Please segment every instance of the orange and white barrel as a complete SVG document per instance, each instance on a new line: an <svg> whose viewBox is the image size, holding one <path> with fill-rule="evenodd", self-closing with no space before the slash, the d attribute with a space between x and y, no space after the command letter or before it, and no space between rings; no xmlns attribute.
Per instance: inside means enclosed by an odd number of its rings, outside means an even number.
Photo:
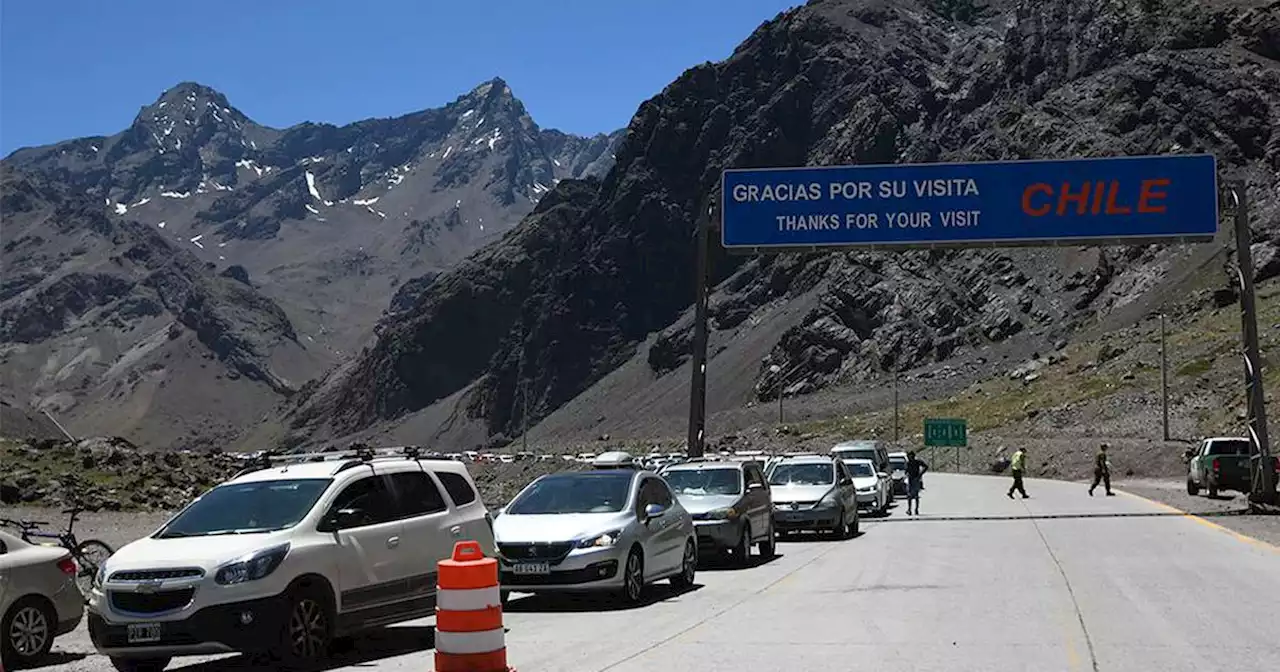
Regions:
<svg viewBox="0 0 1280 672"><path fill-rule="evenodd" d="M505 637L497 559L485 557L480 544L474 541L462 541L455 544L452 558L438 562L438 585L435 642L435 672L510 672L506 660Z"/></svg>

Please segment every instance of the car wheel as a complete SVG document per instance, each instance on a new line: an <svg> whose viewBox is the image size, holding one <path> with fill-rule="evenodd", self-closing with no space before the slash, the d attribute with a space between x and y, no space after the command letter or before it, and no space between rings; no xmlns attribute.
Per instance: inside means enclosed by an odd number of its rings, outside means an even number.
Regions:
<svg viewBox="0 0 1280 672"><path fill-rule="evenodd" d="M734 556L734 564L739 567L746 567L750 565L751 532L749 524L744 523L739 541L733 552Z"/></svg>
<svg viewBox="0 0 1280 672"><path fill-rule="evenodd" d="M831 537L837 540L847 538L848 530L847 510L842 509L835 525L831 532Z"/></svg>
<svg viewBox="0 0 1280 672"><path fill-rule="evenodd" d="M47 655L53 643L55 617L49 605L38 597L25 597L16 602L4 616L0 625L0 654L6 667L18 668L26 666Z"/></svg>
<svg viewBox="0 0 1280 672"><path fill-rule="evenodd" d="M305 669L322 661L327 657L332 635L332 618L328 600L319 589L312 588L299 588L292 591L277 658L288 667Z"/></svg>
<svg viewBox="0 0 1280 672"><path fill-rule="evenodd" d="M698 560L697 555L696 543L691 540L686 543L680 574L673 576L670 580L673 587L679 590L686 590L692 588L694 582Z"/></svg>
<svg viewBox="0 0 1280 672"><path fill-rule="evenodd" d="M501 605L505 607L509 603L510 599L511 591L507 590L500 590L500 601Z"/></svg>
<svg viewBox="0 0 1280 672"><path fill-rule="evenodd" d="M1208 497L1212 499L1216 499L1219 494L1218 488L1214 486L1209 486L1208 491Z"/></svg>
<svg viewBox="0 0 1280 672"><path fill-rule="evenodd" d="M770 524L765 540L761 541L758 546L759 554L765 559L770 559L774 557L776 553L776 532Z"/></svg>
<svg viewBox="0 0 1280 672"><path fill-rule="evenodd" d="M119 672L162 672L168 666L172 659L168 657L162 658L110 658L113 667Z"/></svg>
<svg viewBox="0 0 1280 672"><path fill-rule="evenodd" d="M1186 488L1188 495L1193 496L1198 496L1200 488L1194 481L1189 478L1187 480Z"/></svg>
<svg viewBox="0 0 1280 672"><path fill-rule="evenodd" d="M848 527L848 534L846 538L853 538L858 536L859 532L860 517L856 511L852 523Z"/></svg>
<svg viewBox="0 0 1280 672"><path fill-rule="evenodd" d="M644 589L643 560L639 549L632 549L628 555L623 569L623 596L625 601L630 604L637 604L642 600Z"/></svg>

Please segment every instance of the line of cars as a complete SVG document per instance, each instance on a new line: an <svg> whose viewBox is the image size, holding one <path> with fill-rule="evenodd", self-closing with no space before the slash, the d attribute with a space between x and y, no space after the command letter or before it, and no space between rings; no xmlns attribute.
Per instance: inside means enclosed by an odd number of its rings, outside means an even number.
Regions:
<svg viewBox="0 0 1280 672"><path fill-rule="evenodd" d="M643 601L647 585L667 579L676 587L692 586L700 559L714 554L746 566L754 546L763 558L775 554L777 538L805 530L824 532L839 540L857 536L861 509L882 513L892 492L889 456L876 446L868 457L861 447L836 448L830 454L667 461L655 472L625 453L602 453L588 468L547 475L534 480L494 515L487 510L463 461L425 458L416 448L404 448L261 458L233 478L195 499L152 534L123 547L101 565L85 606L93 645L121 672L159 672L176 656L237 652L270 658L277 669L322 661L333 638L432 614L436 603L436 561L449 557L457 540L477 540L498 558L505 602L512 592L610 592L632 605ZM34 660L34 653L14 655L5 670ZM59 615L48 622L60 632L69 621Z"/></svg>

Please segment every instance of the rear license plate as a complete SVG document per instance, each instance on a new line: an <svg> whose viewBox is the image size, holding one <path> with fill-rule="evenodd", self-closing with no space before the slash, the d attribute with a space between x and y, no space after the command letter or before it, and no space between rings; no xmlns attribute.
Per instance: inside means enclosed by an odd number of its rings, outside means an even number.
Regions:
<svg viewBox="0 0 1280 672"><path fill-rule="evenodd" d="M127 624L127 643L134 644L156 642L160 640L161 636L161 624L157 623L146 623L142 624Z"/></svg>
<svg viewBox="0 0 1280 672"><path fill-rule="evenodd" d="M535 563L521 563L513 565L513 573L517 575L544 575L550 573L549 563L543 562L537 562Z"/></svg>

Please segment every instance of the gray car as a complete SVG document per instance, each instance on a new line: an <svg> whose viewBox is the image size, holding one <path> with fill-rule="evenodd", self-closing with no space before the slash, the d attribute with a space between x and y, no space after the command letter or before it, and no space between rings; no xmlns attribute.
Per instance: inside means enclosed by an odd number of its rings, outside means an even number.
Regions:
<svg viewBox="0 0 1280 672"><path fill-rule="evenodd" d="M618 592L627 603L641 602L645 585L668 578L679 589L693 585L697 561L697 543L692 518L671 492L663 478L652 472L634 469L597 469L588 471L559 473L540 477L519 493L494 521L503 596L512 592Z"/></svg>
<svg viewBox="0 0 1280 672"><path fill-rule="evenodd" d="M751 461L693 461L667 467L660 472L680 502L693 518L701 555L705 552L723 554L728 552L739 566L749 565L751 545L758 544L760 555L768 559L775 554L775 535L772 513L773 506L770 488L758 463Z"/></svg>
<svg viewBox="0 0 1280 672"><path fill-rule="evenodd" d="M830 532L838 540L858 535L859 515L854 482L841 460L832 456L804 455L786 457L774 463L767 474L774 504L774 524L779 533L806 530Z"/></svg>
<svg viewBox="0 0 1280 672"><path fill-rule="evenodd" d="M77 566L68 550L58 546L32 545L7 532L0 532L0 670L36 666L49 652L55 638L76 629L84 615L84 598L76 583Z"/></svg>

